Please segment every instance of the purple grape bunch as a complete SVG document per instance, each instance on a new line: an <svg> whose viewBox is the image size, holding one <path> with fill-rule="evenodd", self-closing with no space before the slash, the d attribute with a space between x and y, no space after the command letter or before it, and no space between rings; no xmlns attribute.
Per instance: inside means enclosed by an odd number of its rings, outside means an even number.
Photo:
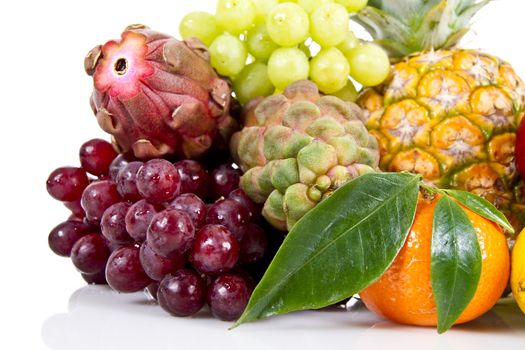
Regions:
<svg viewBox="0 0 525 350"><path fill-rule="evenodd" d="M210 169L195 160L181 160L173 163L166 159L137 160L131 154L118 154L108 142L98 139L85 142L80 149L80 167L61 167L52 172L46 183L49 194L55 199L62 202L71 212L70 217L51 231L48 240L51 250L59 256L69 257L86 282L90 284L106 284L119 293L129 293L147 290L165 311L176 316L190 316L198 312L207 304L215 317L224 320L234 320L240 316L249 300L260 265L268 264L268 239L260 206L254 203L239 187L240 170L232 164L223 164Z"/></svg>

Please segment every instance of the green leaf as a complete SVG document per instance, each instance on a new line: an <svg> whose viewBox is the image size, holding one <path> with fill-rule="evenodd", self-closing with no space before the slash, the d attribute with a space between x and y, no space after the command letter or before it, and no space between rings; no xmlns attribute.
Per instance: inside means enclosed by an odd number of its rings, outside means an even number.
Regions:
<svg viewBox="0 0 525 350"><path fill-rule="evenodd" d="M513 234L515 231L513 227L509 222L505 216L492 204L485 199L475 194L468 192L453 190L444 190L445 194L446 193L474 212L487 219L492 221L497 224Z"/></svg>
<svg viewBox="0 0 525 350"><path fill-rule="evenodd" d="M297 310L322 308L349 297L365 288L382 275L392 263L405 241L415 216L420 179L417 175L400 173L374 173L361 176L343 186L309 212L293 227L277 253L262 279L254 291L245 311L235 325Z"/></svg>
<svg viewBox="0 0 525 350"><path fill-rule="evenodd" d="M476 233L472 224L462 207L448 196L444 195L439 198L434 211L431 250L431 284L437 309L438 323L438 332L443 333L453 325L470 302L476 291L480 277L482 257Z"/></svg>

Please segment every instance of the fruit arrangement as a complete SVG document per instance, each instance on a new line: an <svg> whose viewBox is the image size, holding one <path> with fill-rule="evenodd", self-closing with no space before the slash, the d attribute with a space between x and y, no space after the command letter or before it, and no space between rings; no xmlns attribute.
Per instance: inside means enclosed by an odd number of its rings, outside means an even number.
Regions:
<svg viewBox="0 0 525 350"><path fill-rule="evenodd" d="M298 310L323 308L358 294L368 309L394 322L437 327L440 332L483 315L504 295L508 282L519 305L525 310L525 235L515 235L523 226L525 203L519 172L525 177L525 125L519 127L525 113L525 85L508 63L488 54L457 47L471 18L487 1L464 0L400 1L362 0L218 0L215 13L195 12L185 15L179 26L182 41L140 25L129 26L121 36L89 51L84 69L93 80L91 106L101 128L112 136L112 143L94 138L80 147L80 167L59 167L47 179L48 193L71 211L71 217L50 231L49 246L58 255L70 258L87 283L106 284L121 294L144 290L173 316L191 316L207 305L214 316L237 324ZM371 35L375 42L360 41L349 28L350 21L359 22ZM354 81L364 87L358 94Z"/></svg>

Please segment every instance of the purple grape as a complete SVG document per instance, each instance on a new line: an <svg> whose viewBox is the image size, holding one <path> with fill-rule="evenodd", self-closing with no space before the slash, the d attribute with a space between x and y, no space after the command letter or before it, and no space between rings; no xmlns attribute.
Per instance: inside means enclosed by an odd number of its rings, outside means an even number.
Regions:
<svg viewBox="0 0 525 350"><path fill-rule="evenodd" d="M238 188L229 194L228 199L233 200L239 204L247 210L250 218L250 221L255 222L259 221L261 217L262 206L252 201L246 194L242 189Z"/></svg>
<svg viewBox="0 0 525 350"><path fill-rule="evenodd" d="M204 280L198 274L191 270L185 269L180 269L174 273L165 276L160 283L157 294L157 299L161 307L166 311L173 315L181 317L193 315L201 309L205 302L206 294L206 288Z"/></svg>
<svg viewBox="0 0 525 350"><path fill-rule="evenodd" d="M181 181L180 176L176 168L169 161L161 159L154 159L145 163L139 170L136 176L136 184L140 195L152 203L159 204L171 201L180 194Z"/></svg>
<svg viewBox="0 0 525 350"><path fill-rule="evenodd" d="M126 246L114 251L110 256L106 268L106 279L111 288L119 292L126 293L131 293L139 291L143 289L151 283L151 279L146 274L140 262L140 255L139 248L135 246Z"/></svg>
<svg viewBox="0 0 525 350"><path fill-rule="evenodd" d="M110 250L112 252L113 252L123 247L128 246L131 244L129 243L120 243L114 242L107 240L106 239L106 244Z"/></svg>
<svg viewBox="0 0 525 350"><path fill-rule="evenodd" d="M214 275L226 272L233 268L237 262L239 257L239 245L233 234L225 227L219 225L207 225L200 229L196 235L194 244L190 253L190 260L194 268L203 273Z"/></svg>
<svg viewBox="0 0 525 350"><path fill-rule="evenodd" d="M236 275L240 277L245 280L246 283L251 290L253 290L257 284L253 276L243 268L242 268L238 265L226 274L233 275L231 274ZM211 284L212 280L209 284Z"/></svg>
<svg viewBox="0 0 525 350"><path fill-rule="evenodd" d="M242 241L242 236L250 219L247 209L231 199L224 199L216 202L207 210L207 224L216 224L225 226L230 232L234 234L238 241Z"/></svg>
<svg viewBox="0 0 525 350"><path fill-rule="evenodd" d="M214 199L218 199L222 197L227 198L231 192L239 187L239 182L241 174L240 170L234 168L230 165L222 165L212 171L211 178L211 195Z"/></svg>
<svg viewBox="0 0 525 350"><path fill-rule="evenodd" d="M80 199L84 190L89 184L89 180L86 173L83 169L75 167L62 167L53 171L49 176L46 182L47 191L54 199L65 202L72 202Z"/></svg>
<svg viewBox="0 0 525 350"><path fill-rule="evenodd" d="M81 238L90 232L90 227L82 222L69 220L58 225L52 229L48 237L49 248L57 255L65 257L69 257L74 244Z"/></svg>
<svg viewBox="0 0 525 350"><path fill-rule="evenodd" d="M147 243L144 243L140 248L140 261L145 272L152 280L159 281L166 275L170 273L174 272L183 267L185 263L185 258L182 256L176 256L170 259L157 254L149 247Z"/></svg>
<svg viewBox="0 0 525 350"><path fill-rule="evenodd" d="M89 284L102 285L106 285L107 283L105 276L105 271L97 272L99 273L89 274L81 273L82 278Z"/></svg>
<svg viewBox="0 0 525 350"><path fill-rule="evenodd" d="M134 202L138 201L142 198L137 188L136 181L136 176L139 170L144 163L137 161L133 161L124 166L119 172L117 176L115 181L117 184L117 189L121 196L125 199Z"/></svg>
<svg viewBox="0 0 525 350"><path fill-rule="evenodd" d="M259 226L253 223L249 223L246 228L245 232L244 232L242 241L240 243L240 251L239 262L242 264L251 264L256 262L260 260L265 254L268 243L268 240L266 234L263 229Z"/></svg>
<svg viewBox="0 0 525 350"><path fill-rule="evenodd" d="M216 278L208 288L207 295L207 301L214 316L222 320L229 321L235 320L239 318L243 312L250 298L252 291L248 281L239 275L237 274L226 274Z"/></svg>
<svg viewBox="0 0 525 350"><path fill-rule="evenodd" d="M99 139L93 139L84 143L81 147L79 153L80 162L83 168L89 173L96 176L107 175L112 161L117 157L117 153L111 144L106 141Z"/></svg>
<svg viewBox="0 0 525 350"><path fill-rule="evenodd" d="M99 273L99 272L104 271L105 266L110 254L110 251L103 236L97 233L92 233L80 238L74 245L71 251L71 259L76 268L82 273L91 274Z"/></svg>
<svg viewBox="0 0 525 350"><path fill-rule="evenodd" d="M70 214L70 216L66 219L69 221L73 221L84 222L85 218L86 217L79 217L74 214Z"/></svg>
<svg viewBox="0 0 525 350"><path fill-rule="evenodd" d="M85 217L85 213L81 205L80 200L79 198L78 200L69 202L64 202L64 206L70 210L73 216L79 219L83 218Z"/></svg>
<svg viewBox="0 0 525 350"><path fill-rule="evenodd" d="M196 195L201 198L205 198L208 196L210 183L210 177L206 169L197 162L192 160L183 160L173 164L178 171L181 179L181 194L188 193L192 193Z"/></svg>
<svg viewBox="0 0 525 350"><path fill-rule="evenodd" d="M114 181L116 181L117 176L121 169L125 167L128 163L136 160L132 152L130 152L123 154L119 154L112 162L109 168L109 177Z"/></svg>
<svg viewBox="0 0 525 350"><path fill-rule="evenodd" d="M186 193L179 196L172 201L168 207L180 210L185 212L189 215L193 222L196 229L198 229L203 226L206 222L206 206L204 202L198 197L194 194L190 193Z"/></svg>
<svg viewBox="0 0 525 350"><path fill-rule="evenodd" d="M132 237L128 233L126 230L126 225L125 218L128 211L131 206L131 204L127 202L121 202L114 204L107 209L106 209L102 217L100 226L102 233L106 239L114 243L120 244L133 243L134 241Z"/></svg>
<svg viewBox="0 0 525 350"><path fill-rule="evenodd" d="M82 207L85 211L87 220L92 223L99 224L106 209L114 204L123 201L117 190L116 185L112 180L100 180L94 182L87 186L82 195L81 202Z"/></svg>
<svg viewBox="0 0 525 350"><path fill-rule="evenodd" d="M169 208L156 214L153 218L147 232L147 237L146 241L153 251L165 257L172 257L178 255L182 255L191 248L195 234L195 229L192 221L189 215L182 211L171 208Z"/></svg>
<svg viewBox="0 0 525 350"><path fill-rule="evenodd" d="M126 229L129 234L136 242L141 243L146 240L146 236L147 230L154 216L157 212L157 208L152 204L149 203L145 200L140 200L131 206L128 211L125 218Z"/></svg>

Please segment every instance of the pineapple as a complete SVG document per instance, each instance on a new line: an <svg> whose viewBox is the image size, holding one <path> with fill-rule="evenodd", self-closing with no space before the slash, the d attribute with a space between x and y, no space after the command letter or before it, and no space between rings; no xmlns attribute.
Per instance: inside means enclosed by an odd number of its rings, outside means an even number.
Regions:
<svg viewBox="0 0 525 350"><path fill-rule="evenodd" d="M379 141L381 156L380 168L385 171L407 171L421 174L426 181L439 187L467 190L487 198L505 213L516 229L520 229L525 221L524 185L519 181L514 161L514 151L517 127L525 112L525 85L509 64L493 56L478 51L456 48L457 43L466 32L471 17L489 1L463 0L370 0L369 6L353 19L368 29L377 43L387 50L395 64L388 79L380 86L364 89L357 102L365 109L367 127Z"/></svg>

